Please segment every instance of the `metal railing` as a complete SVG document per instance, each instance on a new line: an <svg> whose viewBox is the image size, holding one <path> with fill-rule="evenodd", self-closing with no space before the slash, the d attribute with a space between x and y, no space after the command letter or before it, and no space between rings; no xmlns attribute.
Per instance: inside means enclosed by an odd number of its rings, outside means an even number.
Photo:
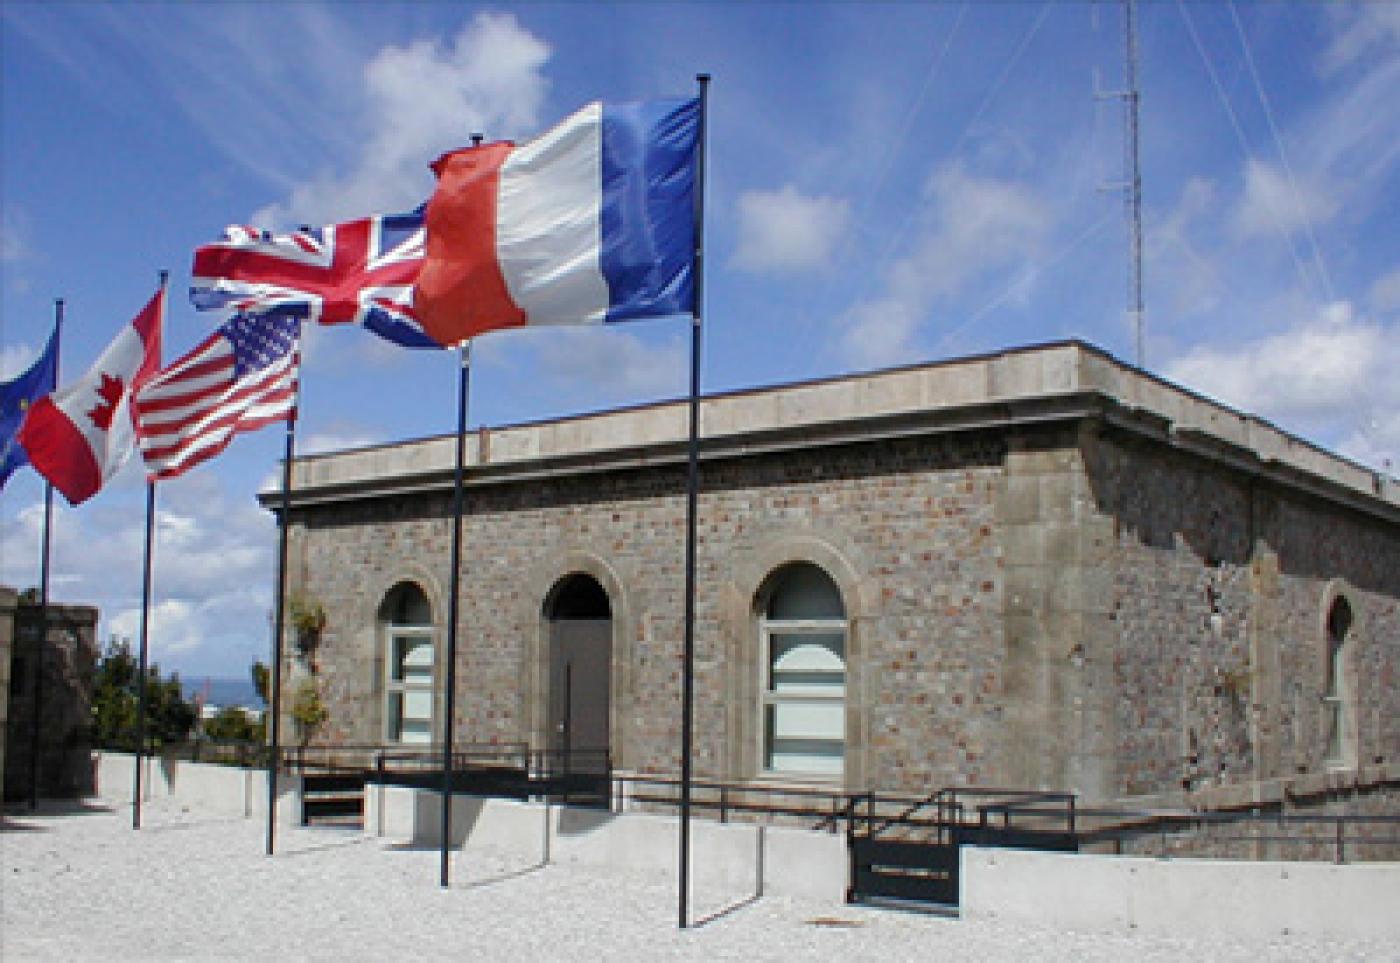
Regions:
<svg viewBox="0 0 1400 963"><path fill-rule="evenodd" d="M1114 809L1081 809L1078 834L1083 846L1111 846L1114 853L1137 852L1166 858L1195 855L1203 843L1217 850L1229 843L1248 851L1248 858L1310 859L1328 855L1334 863L1345 863L1359 854L1375 859L1400 859L1400 815L1316 814L1291 812L1280 807L1274 810L1257 809L1222 811L1149 811ZM1368 849L1368 847L1395 847L1391 854Z"/></svg>
<svg viewBox="0 0 1400 963"><path fill-rule="evenodd" d="M694 811L714 813L720 823L728 823L735 817L750 816L786 817L809 823L809 828L837 833L843 822L849 822L856 796L842 790L789 784L750 782L728 782L703 780L691 780L691 806ZM613 775L614 806L619 810L638 805L668 808L679 808L681 783L679 778L660 774L618 773Z"/></svg>
<svg viewBox="0 0 1400 963"><path fill-rule="evenodd" d="M784 821L818 831L948 844L957 829L1044 831L1072 835L1082 849L1149 855L1349 861L1356 859L1400 859L1400 815L1302 814L1277 806L1235 810L1143 810L1081 806L1073 793L992 788L946 787L924 795L849 791L839 788L788 783L697 779L691 782L691 808L720 821ZM453 750L453 774L503 774L492 785L517 798L564 798L583 781L597 790L578 794L618 811L630 808L679 809L681 780L670 774L612 772L610 755L603 749L539 750L522 743L468 743ZM333 746L307 745L280 748L281 768L292 774L362 774L367 782L433 785L443 769L441 745L362 744ZM194 740L147 749L150 755L255 768L267 765L267 745Z"/></svg>

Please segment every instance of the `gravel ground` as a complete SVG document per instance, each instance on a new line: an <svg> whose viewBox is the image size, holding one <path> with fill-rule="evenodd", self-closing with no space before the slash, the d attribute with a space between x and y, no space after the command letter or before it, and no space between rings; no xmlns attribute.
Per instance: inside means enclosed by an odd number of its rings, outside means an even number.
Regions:
<svg viewBox="0 0 1400 963"><path fill-rule="evenodd" d="M474 850L454 857L452 887L438 887L438 851L406 848L343 830L279 827L277 856L263 855L265 826L261 820L219 819L158 800L145 807L142 831L131 830L129 807L95 800L82 806L11 812L0 831L0 958L7 960L282 959L426 959L468 956L478 959L555 960L583 951L592 956L640 959L1028 960L1400 959L1397 947L1359 941L1343 944L1300 939L1253 943L1060 932L829 903L700 891L692 897L699 924L679 931L674 878L565 864L535 865L508 855Z"/></svg>

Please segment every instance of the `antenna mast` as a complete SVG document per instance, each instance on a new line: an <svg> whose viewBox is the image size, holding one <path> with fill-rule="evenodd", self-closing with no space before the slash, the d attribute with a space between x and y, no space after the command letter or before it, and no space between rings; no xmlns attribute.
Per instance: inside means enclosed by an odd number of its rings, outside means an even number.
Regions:
<svg viewBox="0 0 1400 963"><path fill-rule="evenodd" d="M1124 90L1102 92L1098 90L1097 70L1095 74L1096 99L1121 99L1124 104L1124 158L1125 180L1103 186L1103 190L1122 191L1126 203L1129 226L1129 301L1128 310L1134 329L1136 365L1141 368L1146 367L1144 326L1142 217L1141 208L1141 179L1139 149L1139 116L1140 96L1138 77L1137 0L1124 0L1125 72ZM1097 29L1097 14L1095 9L1095 25Z"/></svg>
<svg viewBox="0 0 1400 963"><path fill-rule="evenodd" d="M1142 200L1139 142L1139 119L1140 93L1138 85L1138 39L1137 35L1136 0L1125 0L1125 76L1126 150L1129 181L1126 186L1130 225L1130 275L1129 310L1134 323L1136 346L1136 362L1139 368L1146 368L1143 287Z"/></svg>

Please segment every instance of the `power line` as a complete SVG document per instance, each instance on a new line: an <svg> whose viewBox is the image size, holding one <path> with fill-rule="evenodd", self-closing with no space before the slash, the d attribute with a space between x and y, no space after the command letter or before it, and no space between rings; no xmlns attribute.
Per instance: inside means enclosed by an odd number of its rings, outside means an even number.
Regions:
<svg viewBox="0 0 1400 963"><path fill-rule="evenodd" d="M1229 0L1228 4L1232 18L1257 95L1259 99L1276 149L1290 186L1298 212L1303 222L1317 271L1329 302L1336 300L1333 285L1314 231L1311 219L1302 201L1301 191L1286 152L1267 96L1257 69L1251 46L1244 31L1234 0Z"/></svg>
<svg viewBox="0 0 1400 963"><path fill-rule="evenodd" d="M1239 119L1231 104L1212 62L1201 40L1193 20L1182 0L1177 0L1177 5L1194 45L1204 65L1218 97L1227 114L1241 149L1246 158L1253 159L1247 136ZM1306 269L1293 241L1272 203L1267 203L1267 207L1277 229L1284 239L1301 282L1306 288L1308 284Z"/></svg>
<svg viewBox="0 0 1400 963"><path fill-rule="evenodd" d="M1051 0L1045 0L1036 18L1023 36L996 79L983 97L977 108L964 126L957 140L948 152L948 156L956 156L972 130L1006 82L1014 69L1040 30L1051 9ZM911 204L896 230L889 235L889 240L882 252L878 264L889 264L895 250L903 241L919 209L919 205ZM867 281L858 297L854 299L855 303L863 302L869 294L871 283Z"/></svg>

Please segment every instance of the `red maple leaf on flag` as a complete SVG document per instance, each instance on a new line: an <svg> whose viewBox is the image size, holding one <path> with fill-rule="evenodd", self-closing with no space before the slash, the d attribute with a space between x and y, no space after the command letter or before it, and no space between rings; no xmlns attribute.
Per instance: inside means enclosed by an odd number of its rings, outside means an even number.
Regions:
<svg viewBox="0 0 1400 963"><path fill-rule="evenodd" d="M122 379L103 372L100 376L100 385L97 392L103 403L98 404L87 414L97 428L103 431L108 431L115 414L115 410L124 393L124 387Z"/></svg>

